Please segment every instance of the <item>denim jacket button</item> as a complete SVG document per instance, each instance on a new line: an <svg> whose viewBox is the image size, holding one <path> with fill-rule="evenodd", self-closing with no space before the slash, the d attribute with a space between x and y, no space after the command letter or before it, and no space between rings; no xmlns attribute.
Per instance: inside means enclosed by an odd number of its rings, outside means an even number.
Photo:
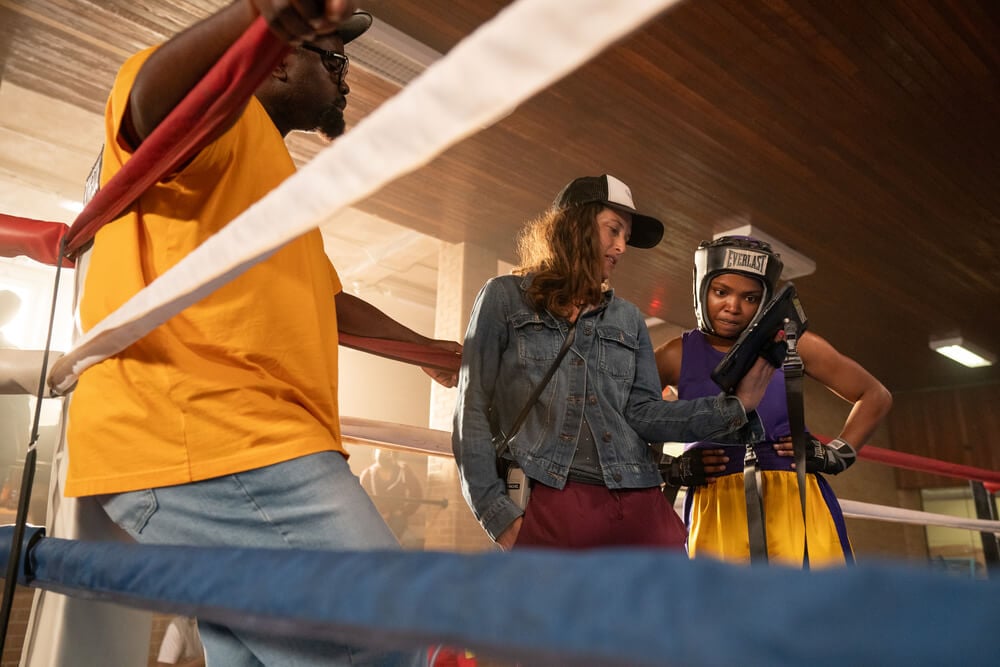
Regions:
<svg viewBox="0 0 1000 667"><path fill-rule="evenodd" d="M612 477L615 482L619 482L622 480L622 476L620 473L616 472L614 473L613 473Z"/></svg>
<svg viewBox="0 0 1000 667"><path fill-rule="evenodd" d="M609 432L604 432L602 439L605 442L611 442L612 438L612 434Z"/></svg>

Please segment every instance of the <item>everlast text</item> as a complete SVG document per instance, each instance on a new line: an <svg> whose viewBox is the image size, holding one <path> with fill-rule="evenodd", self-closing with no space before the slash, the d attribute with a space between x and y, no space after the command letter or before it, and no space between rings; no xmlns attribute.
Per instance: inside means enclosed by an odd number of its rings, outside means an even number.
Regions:
<svg viewBox="0 0 1000 667"><path fill-rule="evenodd" d="M766 254L746 251L738 249L727 249L723 266L726 269L732 269L746 271L761 275L765 275L768 258Z"/></svg>

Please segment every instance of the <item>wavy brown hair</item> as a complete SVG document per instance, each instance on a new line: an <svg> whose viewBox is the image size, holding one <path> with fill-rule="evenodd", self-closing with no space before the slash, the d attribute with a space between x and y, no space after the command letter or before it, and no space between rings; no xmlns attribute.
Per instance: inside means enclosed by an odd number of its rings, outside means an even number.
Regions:
<svg viewBox="0 0 1000 667"><path fill-rule="evenodd" d="M527 292L527 298L537 312L549 311L564 317L569 316L575 303L598 304L602 297L602 255L596 221L597 215L606 207L598 202L559 210L551 209L530 222L519 233L516 244L520 264L512 272L519 275L535 274Z"/></svg>

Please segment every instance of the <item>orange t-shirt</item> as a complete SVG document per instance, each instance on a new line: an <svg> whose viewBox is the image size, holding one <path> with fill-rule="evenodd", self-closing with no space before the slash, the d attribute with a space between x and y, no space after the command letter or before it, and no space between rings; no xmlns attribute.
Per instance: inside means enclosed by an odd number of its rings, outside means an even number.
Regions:
<svg viewBox="0 0 1000 667"><path fill-rule="evenodd" d="M187 483L265 466L320 451L341 450L337 396L338 333L334 298L342 284L325 254L320 233L315 230L287 244L275 254L174 317L123 352L92 367L82 375L71 401L67 436L70 455L66 494L72 496L112 493ZM283 139L260 103L254 97L236 124L172 177L153 186L130 209L97 233L85 280L80 310L84 330L89 329L296 171ZM106 183L132 155L118 134L134 78L150 50L127 60L116 80L106 109L106 141L101 182Z"/></svg>

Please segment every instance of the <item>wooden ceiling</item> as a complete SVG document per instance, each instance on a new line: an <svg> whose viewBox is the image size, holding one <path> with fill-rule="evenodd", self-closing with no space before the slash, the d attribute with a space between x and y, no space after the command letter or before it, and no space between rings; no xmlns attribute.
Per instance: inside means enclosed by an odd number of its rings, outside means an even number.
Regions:
<svg viewBox="0 0 1000 667"><path fill-rule="evenodd" d="M812 328L867 367L896 392L1000 381L1000 366L970 371L934 354L927 346L931 336L957 331L968 340L1000 354L1000 127L1000 4L992 0L846 0L688 0L651 23L489 129L455 147L423 169L388 186L360 208L439 239L491 247L512 260L512 237L521 223L548 205L557 190L574 176L609 172L629 183L639 204L667 222L666 238L654 251L630 250L615 279L617 289L647 313L683 325L693 325L690 280L693 248L715 232L749 222L816 261L816 273L795 280ZM117 67L129 53L165 38L226 3L216 1L0 0L0 72L4 80L99 113ZM379 18L443 54L508 3L497 0L382 1L362 4ZM348 122L355 122L395 92L394 86L354 69Z"/></svg>

